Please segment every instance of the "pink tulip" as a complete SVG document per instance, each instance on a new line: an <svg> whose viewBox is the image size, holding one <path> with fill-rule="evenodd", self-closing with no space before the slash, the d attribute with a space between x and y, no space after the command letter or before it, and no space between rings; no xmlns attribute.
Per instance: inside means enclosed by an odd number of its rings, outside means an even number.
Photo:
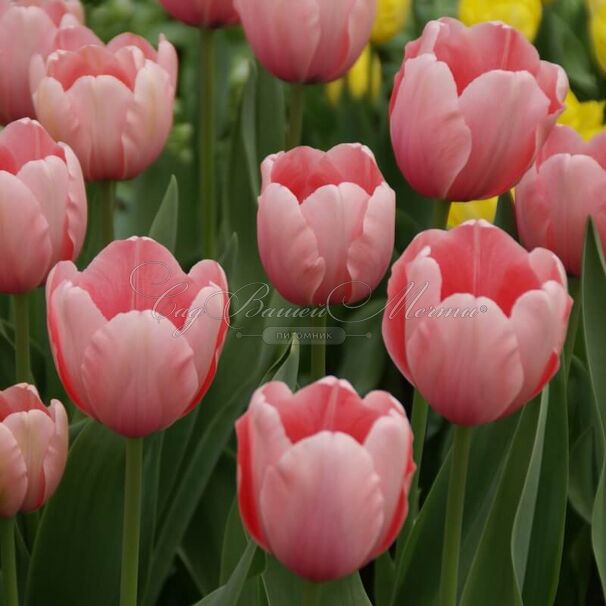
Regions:
<svg viewBox="0 0 606 606"><path fill-rule="evenodd" d="M0 125L24 117L35 117L29 82L29 70L31 58L39 54L45 57L52 51L66 47L65 35L67 29L69 38L73 38L75 34L84 38L88 29L78 26L83 20L83 10L78 0L0 0Z"/></svg>
<svg viewBox="0 0 606 606"><path fill-rule="evenodd" d="M166 428L193 409L211 385L226 335L228 299L226 278L219 264L212 261L201 261L186 275L169 251L151 239L133 237L128 240L111 242L81 274L71 262L59 263L49 277L47 285L47 308L49 336L57 369L69 396L84 413L126 437L141 437Z"/></svg>
<svg viewBox="0 0 606 606"><path fill-rule="evenodd" d="M399 370L420 392L434 409L453 423L468 426L491 422L514 412L540 392L559 368L559 357L565 338L572 301L568 294L566 277L562 264L552 252L539 248L529 253L506 233L484 221L470 221L450 231L430 230L418 235L394 265L388 287L388 301L383 320L383 337L388 351Z"/></svg>
<svg viewBox="0 0 606 606"><path fill-rule="evenodd" d="M408 510L408 491L415 468L412 458L412 433L402 406L388 392L374 391L362 400L347 381L327 377L293 394L284 383L276 382L268 383L255 392L247 413L237 421L238 453L238 493L240 512L246 528L256 542L298 575L317 581L336 579L350 574L388 549L400 530Z"/></svg>
<svg viewBox="0 0 606 606"><path fill-rule="evenodd" d="M483 23L467 28L455 19L446 18L427 23L421 37L406 46L404 61L395 81L390 107L391 139L399 167L412 187L425 196L451 200L485 199L503 193L516 184L529 167L563 109L568 86L565 72L558 66L540 60L537 51L519 32L501 23Z"/></svg>
<svg viewBox="0 0 606 606"><path fill-rule="evenodd" d="M0 392L0 517L13 517L18 511L31 512L41 507L54 493L62 477L66 462L68 445L68 419L64 408L58 400L52 400L50 407L46 408L42 403L35 387L27 384L19 384Z"/></svg>
<svg viewBox="0 0 606 606"><path fill-rule="evenodd" d="M526 174L516 189L516 214L519 233L525 247L543 246L558 255L569 273L579 276L581 269L585 227L589 216L593 217L601 237L602 243L606 248L606 133L597 134L590 142L585 142L577 132L566 126L557 125L539 154L536 163Z"/></svg>
<svg viewBox="0 0 606 606"><path fill-rule="evenodd" d="M342 77L356 61L369 40L377 9L377 0L307 0L294 2L281 0L235 0L246 36L261 64L276 77L291 82L311 83L332 81Z"/></svg>
<svg viewBox="0 0 606 606"><path fill-rule="evenodd" d="M239 15L234 7L233 0L160 0L160 2L167 11L175 18L187 24L200 27L201 26L214 28L221 27L238 23L239 19Z"/></svg>
<svg viewBox="0 0 606 606"><path fill-rule="evenodd" d="M70 144L80 160L86 178L90 180L118 180L131 178L141 173L155 161L161 152L171 129L177 72L177 56L174 47L161 35L158 52L145 39L126 32L114 38L108 45L90 44L75 50L52 53L46 61L32 64L31 77L34 102L38 118L54 137Z"/></svg>
<svg viewBox="0 0 606 606"><path fill-rule="evenodd" d="M55 143L38 122L25 118L7 126L0 134L0 292L16 294L29 291L43 283L50 269L60 260L73 260L78 256L84 241L87 219L87 206L84 182L79 162L70 148L62 143Z"/></svg>
<svg viewBox="0 0 606 606"><path fill-rule="evenodd" d="M308 147L302 147L268 157L262 164L262 184L257 221L260 256L269 278L280 294L290 302L301 305L335 302L354 302L367 297L378 284L388 268L394 245L395 215L395 194L385 181L370 150L360 144L342 144L325 153Z"/></svg>

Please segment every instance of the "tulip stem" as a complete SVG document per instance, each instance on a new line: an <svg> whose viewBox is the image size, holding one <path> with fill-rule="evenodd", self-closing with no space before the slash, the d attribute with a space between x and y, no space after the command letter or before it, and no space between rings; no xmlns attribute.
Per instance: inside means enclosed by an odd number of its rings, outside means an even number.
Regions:
<svg viewBox="0 0 606 606"><path fill-rule="evenodd" d="M19 606L18 594L17 573L15 550L15 538L14 534L15 522L15 518L0 518L1 548L2 582L4 590L4 602L5 606Z"/></svg>
<svg viewBox="0 0 606 606"><path fill-rule="evenodd" d="M290 107L289 124L286 142L286 149L290 150L300 145L302 135L303 119L305 100L305 84L297 83L292 85Z"/></svg>
<svg viewBox="0 0 606 606"><path fill-rule="evenodd" d="M29 332L30 334L29 317L29 295L27 293L13 295L14 308L15 330L14 334L15 360L16 379L18 383L31 381Z"/></svg>
<svg viewBox="0 0 606 606"><path fill-rule="evenodd" d="M322 312L317 315L312 315L313 328L315 333L312 337L311 350L311 382L316 381L322 378L326 375L326 337L325 339L326 328L327 310L324 308L318 308L316 311Z"/></svg>
<svg viewBox="0 0 606 606"><path fill-rule="evenodd" d="M200 168L199 172L200 186L200 202L202 206L203 238L202 249L203 259L213 259L216 255L216 240L217 214L215 192L215 159L214 155L215 139L215 71L216 67L215 54L215 30L203 26L200 30L200 81L199 152Z"/></svg>
<svg viewBox="0 0 606 606"><path fill-rule="evenodd" d="M439 199L435 201L433 209L432 227L438 229L446 229L451 206L451 202L446 201Z"/></svg>
<svg viewBox="0 0 606 606"><path fill-rule="evenodd" d="M110 180L108 181L99 182L100 202L100 229L102 241L102 247L109 245L114 239L114 221L115 199L115 182Z"/></svg>
<svg viewBox="0 0 606 606"><path fill-rule="evenodd" d="M315 583L310 581L306 581L304 586L303 595L302 606L316 606L320 604L320 597L322 586L320 583Z"/></svg>
<svg viewBox="0 0 606 606"><path fill-rule="evenodd" d="M142 481L143 447L143 438L129 438L126 443L125 495L123 533L122 566L121 589L121 606L137 606L138 574L139 559L140 525Z"/></svg>
<svg viewBox="0 0 606 606"><path fill-rule="evenodd" d="M457 601L458 581L459 557L462 529L463 515L470 444L471 428L455 426L453 442L446 514L442 560L440 594L439 606L456 606Z"/></svg>

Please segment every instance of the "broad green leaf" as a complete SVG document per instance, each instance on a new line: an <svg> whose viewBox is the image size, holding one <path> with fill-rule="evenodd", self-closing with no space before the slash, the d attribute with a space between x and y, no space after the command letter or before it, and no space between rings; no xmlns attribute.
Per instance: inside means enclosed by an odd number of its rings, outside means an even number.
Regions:
<svg viewBox="0 0 606 606"><path fill-rule="evenodd" d="M294 335L291 346L287 351L284 357L279 361L277 366L274 371L270 370L269 374L273 375L272 380L277 381L281 381L287 384L292 391L296 390L300 359L300 346L299 341L296 335Z"/></svg>
<svg viewBox="0 0 606 606"><path fill-rule="evenodd" d="M155 217L149 232L150 237L162 244L172 252L175 253L176 248L179 210L179 192L177 180L174 175L172 175L169 184L161 204Z"/></svg>
<svg viewBox="0 0 606 606"><path fill-rule="evenodd" d="M598 233L594 224L590 220L585 243L582 278L583 320L588 365L597 409L597 420L601 430L602 458L601 472L592 514L592 541L595 559L602 584L603 592L606 597L606 425L606 374L603 369L606 358L606 320L604 316L604 304L606 300L606 267Z"/></svg>
<svg viewBox="0 0 606 606"><path fill-rule="evenodd" d="M507 192L499 197L495 220L495 224L516 239L518 238L514 204L511 192Z"/></svg>

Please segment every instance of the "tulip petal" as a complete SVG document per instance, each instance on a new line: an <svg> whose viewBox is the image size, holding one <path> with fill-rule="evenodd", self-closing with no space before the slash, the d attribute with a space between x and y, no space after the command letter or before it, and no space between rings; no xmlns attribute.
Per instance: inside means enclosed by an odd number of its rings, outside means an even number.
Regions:
<svg viewBox="0 0 606 606"><path fill-rule="evenodd" d="M85 240L88 217L88 208L85 185L80 164L72 150L67 145L63 145L69 177L68 190L67 215L67 224L64 236L64 243L61 254L61 259L76 259L79 255Z"/></svg>
<svg viewBox="0 0 606 606"><path fill-rule="evenodd" d="M45 412L46 410L43 404L41 403L39 394L35 386L24 383L21 383L10 387L3 391L0 391L0 421L3 421L8 415L19 412L26 412L30 410L39 410Z"/></svg>
<svg viewBox="0 0 606 606"><path fill-rule="evenodd" d="M116 316L94 334L84 354L82 366L82 379L91 413L99 421L122 435L129 437L141 437L166 428L180 418L190 406L198 391L198 378L194 361L194 355L186 339L181 336L174 337L174 325L160 319L149 310L123 313Z"/></svg>
<svg viewBox="0 0 606 606"><path fill-rule="evenodd" d="M0 424L0 517L13 517L20 509L28 488L27 470L25 462L18 443L13 434L4 424Z"/></svg>
<svg viewBox="0 0 606 606"><path fill-rule="evenodd" d="M62 404L57 400L52 400L49 410L55 426L55 432L49 441L48 448L44 461L45 491L43 497L43 502L46 502L55 492L62 478L67 458L69 435L69 430L67 414Z"/></svg>
<svg viewBox="0 0 606 606"><path fill-rule="evenodd" d="M445 311L451 309L451 316L427 318L419 324L415 332L407 342L407 357L415 385L431 406L450 421L460 425L474 425L490 422L498 418L516 398L520 392L524 379L517 339L511 323L495 302L485 297L475 297L469 294L455 294L442 301L441 308ZM466 310L476 309L477 313L472 317L454 317L454 310Z"/></svg>
<svg viewBox="0 0 606 606"><path fill-rule="evenodd" d="M276 466L269 468L266 472L260 496L261 517L271 550L279 560L296 573L314 581L335 579L352 573L363 564L378 539L383 523L383 501L380 488L380 481L374 470L371 456L351 437L340 433L323 432L298 443L286 453Z"/></svg>
<svg viewBox="0 0 606 606"><path fill-rule="evenodd" d="M392 142L397 161L407 181L418 191L424 195L448 200L451 187L468 161L472 150L472 134L461 113L454 79L447 65L438 61L435 56L427 54L405 62L403 76L393 94L390 125Z"/></svg>

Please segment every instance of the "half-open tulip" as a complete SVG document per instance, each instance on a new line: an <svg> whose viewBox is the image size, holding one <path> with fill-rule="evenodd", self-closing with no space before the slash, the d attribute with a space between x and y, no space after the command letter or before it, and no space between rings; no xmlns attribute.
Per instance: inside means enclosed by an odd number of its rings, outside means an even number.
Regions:
<svg viewBox="0 0 606 606"><path fill-rule="evenodd" d="M8 125L0 134L0 292L14 294L26 292L40 285L45 279L51 268L60 260L74 260L79 254L85 237L87 218L87 206L84 182L79 162L70 148L62 143L56 143L38 122L25 118Z"/></svg>
<svg viewBox="0 0 606 606"><path fill-rule="evenodd" d="M385 181L370 150L360 144L341 144L325 153L305 146L270 156L262 164L263 180L257 219L259 249L262 262L270 280L283 297L293 303L300 305L358 301L368 296L384 276L392 256L395 225L395 193Z"/></svg>
<svg viewBox="0 0 606 606"><path fill-rule="evenodd" d="M589 141L584 141L578 133L566 126L557 126L541 151L535 164L524 177L516 189L516 215L519 233L523 244L528 248L542 246L552 251L560 257L569 273L579 276L581 269L585 227L589 216L593 217L602 241L606 246L606 133L599 134Z"/></svg>
<svg viewBox="0 0 606 606"><path fill-rule="evenodd" d="M159 0L163 7L175 18L187 24L194 26L200 26L214 28L235 24L239 21L239 16L235 8L232 0Z"/></svg>
<svg viewBox="0 0 606 606"><path fill-rule="evenodd" d="M58 372L70 397L83 412L125 437L141 437L166 428L193 409L208 389L214 377L227 329L228 296L226 278L219 264L212 261L201 261L186 275L169 251L151 239L134 237L128 240L113 242L100 253L81 274L71 262L59 263L49 277L47 284L47 307L50 342Z"/></svg>
<svg viewBox="0 0 606 606"><path fill-rule="evenodd" d="M445 18L427 23L421 37L406 46L404 61L396 78L390 106L391 139L399 167L412 187L425 196L449 200L463 201L487 198L502 194L516 184L530 166L563 109L568 86L566 75L560 67L540 60L536 49L517 31L501 23L484 23L468 28L454 19Z"/></svg>
<svg viewBox="0 0 606 606"><path fill-rule="evenodd" d="M292 2L281 0L235 0L235 6L239 13L246 36L255 54L263 66L275 76L285 81L305 83L329 82L343 76L354 64L369 40L377 9L377 0L306 0L302 2Z"/></svg>
<svg viewBox="0 0 606 606"><path fill-rule="evenodd" d="M13 517L18 511L31 512L41 507L54 493L63 475L67 456L68 444L68 419L64 408L58 400L52 400L50 407L44 406L35 387L27 384L19 384L0 392L0 517Z"/></svg>
<svg viewBox="0 0 606 606"><path fill-rule="evenodd" d="M402 407L389 393L376 391L361 399L348 382L327 377L293 394L284 383L274 382L264 385L254 394L248 412L237 421L238 453L238 497L242 520L254 540L297 574L315 581L333 580L350 574L388 549L398 534L408 510L408 491L415 468L412 458L412 433Z"/></svg>
<svg viewBox="0 0 606 606"><path fill-rule="evenodd" d="M434 409L453 423L466 426L488 423L512 413L535 396L557 371L572 301L567 292L565 271L559 259L550 251L538 248L529 253L504 231L481 220L466 223L450 231L430 230L418 235L394 265L388 287L388 301L383 320L383 336L388 351L397 367L420 392Z"/></svg>
<svg viewBox="0 0 606 606"><path fill-rule="evenodd" d="M65 48L65 40L61 39L65 32L61 33L63 29L86 30L76 27L83 19L82 7L78 0L0 0L0 125L24 117L35 117L30 88L29 73L31 58L37 55L47 56L51 52L59 48Z"/></svg>
<svg viewBox="0 0 606 606"><path fill-rule="evenodd" d="M90 180L120 180L135 177L155 161L164 147L172 125L177 68L177 56L174 47L161 35L157 52L145 39L126 32L111 40L108 45L90 44L75 50L52 53L45 62L32 63L31 77L34 103L38 119L56 139L67 142L73 148L81 163L85 177Z"/></svg>

